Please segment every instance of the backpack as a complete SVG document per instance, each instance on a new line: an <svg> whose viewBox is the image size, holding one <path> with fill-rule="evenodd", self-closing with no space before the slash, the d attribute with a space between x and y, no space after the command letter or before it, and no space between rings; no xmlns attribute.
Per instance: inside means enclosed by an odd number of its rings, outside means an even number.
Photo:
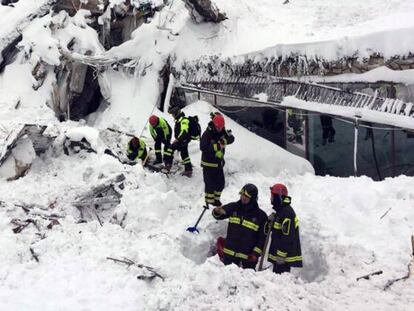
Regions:
<svg viewBox="0 0 414 311"><path fill-rule="evenodd" d="M197 140L200 138L201 132L201 127L199 123L198 116L188 116L189 122L189 131L192 140Z"/></svg>

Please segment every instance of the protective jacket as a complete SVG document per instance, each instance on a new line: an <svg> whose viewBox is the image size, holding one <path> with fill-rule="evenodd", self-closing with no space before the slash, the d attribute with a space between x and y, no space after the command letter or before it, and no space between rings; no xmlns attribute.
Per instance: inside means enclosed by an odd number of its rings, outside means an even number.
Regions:
<svg viewBox="0 0 414 311"><path fill-rule="evenodd" d="M158 117L158 124L155 126L149 125L150 132L152 137L153 137L154 141L159 141L163 143L170 142L171 138L172 130L170 126L166 120L164 118Z"/></svg>
<svg viewBox="0 0 414 311"><path fill-rule="evenodd" d="M224 129L218 133L217 131L213 123L214 122L209 122L207 129L204 132L201 138L200 143L200 148L202 152L201 165L202 167L213 168L220 168L224 166L225 161L224 163L225 146L233 143L235 139L231 132ZM222 142L223 148L220 143L220 142Z"/></svg>
<svg viewBox="0 0 414 311"><path fill-rule="evenodd" d="M136 148L132 146L130 142L128 143L127 152L127 157L132 161L136 161L139 159L143 160L144 162L147 156L146 143L141 139L139 140L140 144L139 148Z"/></svg>
<svg viewBox="0 0 414 311"><path fill-rule="evenodd" d="M274 264L276 261L276 255L285 258L285 264L294 267L302 267L302 261L300 240L299 231L299 220L290 204L292 199L288 196L282 196L282 201L279 206L275 205L273 207L276 212L275 215L275 219L272 228L271 244L269 250L268 260Z"/></svg>
<svg viewBox="0 0 414 311"><path fill-rule="evenodd" d="M267 220L267 216L265 212L259 208L256 200L252 200L249 204L243 205L240 200L239 201L227 204L223 206L226 213L225 215L216 215L213 210L213 217L219 220L228 218L229 222L227 232L227 236L225 242L224 252L225 256L235 257L247 261L250 254L254 254L258 257L262 254L262 250L265 238L264 227Z"/></svg>
<svg viewBox="0 0 414 311"><path fill-rule="evenodd" d="M180 112L180 113L175 119L174 133L176 141L181 145L187 143L191 140L191 135L189 129L189 119L185 116L183 112Z"/></svg>

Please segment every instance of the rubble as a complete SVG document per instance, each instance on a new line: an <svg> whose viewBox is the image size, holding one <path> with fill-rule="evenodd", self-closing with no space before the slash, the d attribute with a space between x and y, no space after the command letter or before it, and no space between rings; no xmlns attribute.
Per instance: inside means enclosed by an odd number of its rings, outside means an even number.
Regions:
<svg viewBox="0 0 414 311"><path fill-rule="evenodd" d="M189 12L192 19L195 23L209 22L218 23L226 19L227 19L226 15L220 12L216 5L209 0L183 0L185 3L185 5Z"/></svg>

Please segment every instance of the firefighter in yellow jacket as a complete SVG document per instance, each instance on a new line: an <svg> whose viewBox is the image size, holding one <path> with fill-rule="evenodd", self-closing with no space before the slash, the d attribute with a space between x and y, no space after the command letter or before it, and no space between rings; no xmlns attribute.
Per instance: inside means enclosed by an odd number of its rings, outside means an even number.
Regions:
<svg viewBox="0 0 414 311"><path fill-rule="evenodd" d="M132 161L136 161L139 159L141 160L144 166L146 165L147 159L148 154L146 149L146 145L144 141L143 140L136 137L134 137L129 141L127 149L127 155L128 159Z"/></svg>
<svg viewBox="0 0 414 311"><path fill-rule="evenodd" d="M163 163L163 155L161 147L163 143L164 146L164 158L172 157L171 156L170 143L172 134L172 130L170 126L167 121L163 118L155 115L151 115L149 119L149 127L151 135L155 141L154 145L156 160L153 164L159 164Z"/></svg>

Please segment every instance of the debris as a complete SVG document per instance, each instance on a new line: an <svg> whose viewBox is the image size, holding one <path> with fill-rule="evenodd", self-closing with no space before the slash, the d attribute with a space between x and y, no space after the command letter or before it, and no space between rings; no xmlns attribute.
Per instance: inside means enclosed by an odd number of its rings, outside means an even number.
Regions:
<svg viewBox="0 0 414 311"><path fill-rule="evenodd" d="M383 219L388 213L392 208L391 206L380 218L381 219Z"/></svg>
<svg viewBox="0 0 414 311"><path fill-rule="evenodd" d="M120 191L123 187L123 181L125 180L125 176L123 174L119 174L114 177L107 180L101 184L95 187L81 195L77 199L73 204L79 211L82 221L86 221L91 220L96 218L102 227L103 223L101 216L98 211L102 214L106 211L112 211L115 207L119 205L122 195Z"/></svg>
<svg viewBox="0 0 414 311"><path fill-rule="evenodd" d="M35 262L39 262L39 258L38 254L36 254L32 247L30 247L30 251L32 255L32 257L37 261Z"/></svg>
<svg viewBox="0 0 414 311"><path fill-rule="evenodd" d="M393 279L388 281L384 287L384 290L386 290L392 286L395 283L399 281L408 279L409 278L414 274L414 235L412 235L411 238L412 253L411 254L411 260L407 267L408 269L408 270L407 274L401 277Z"/></svg>
<svg viewBox="0 0 414 311"><path fill-rule="evenodd" d="M158 277L163 281L166 279L161 275L152 267L140 264L138 264L131 260L127 258L120 259L109 257L106 258L109 260L111 260L115 262L126 264L128 269L131 266L135 266L141 269L142 269L141 274L137 275L137 279L142 280L152 280L157 277Z"/></svg>
<svg viewBox="0 0 414 311"><path fill-rule="evenodd" d="M209 0L183 0L185 3L185 5L189 12L192 19L195 23L207 22L211 22L218 23L226 19L227 19L226 15L220 12L216 5Z"/></svg>
<svg viewBox="0 0 414 311"><path fill-rule="evenodd" d="M366 279L366 280L370 279L371 276L377 275L381 275L383 272L382 270L378 270L378 271L373 272L363 276L356 278L356 281L359 281L361 279Z"/></svg>

